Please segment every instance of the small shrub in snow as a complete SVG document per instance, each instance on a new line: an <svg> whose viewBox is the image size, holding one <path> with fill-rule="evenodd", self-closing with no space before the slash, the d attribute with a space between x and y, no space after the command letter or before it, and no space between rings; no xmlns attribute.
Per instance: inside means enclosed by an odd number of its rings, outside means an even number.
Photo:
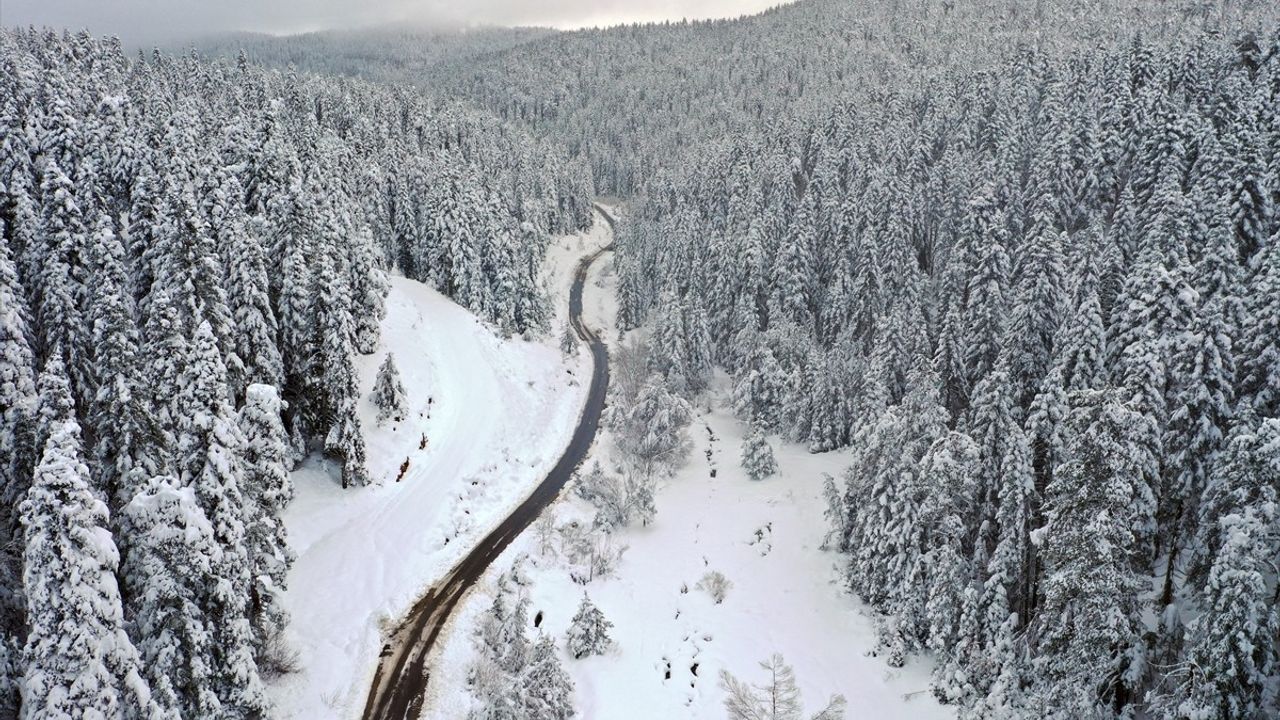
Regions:
<svg viewBox="0 0 1280 720"><path fill-rule="evenodd" d="M774 458L773 451L762 431L758 427L753 429L744 442L742 456L741 465L752 480L760 480L776 473L778 469Z"/></svg>
<svg viewBox="0 0 1280 720"><path fill-rule="evenodd" d="M400 422L407 411L407 400L405 391L391 353L388 353L377 374L371 395L372 402L379 408L377 421L380 423L391 417Z"/></svg>
<svg viewBox="0 0 1280 720"><path fill-rule="evenodd" d="M276 678L298 672L301 668L300 653L286 642L284 637L283 630L277 630L265 638L256 660L259 669L264 678Z"/></svg>
<svg viewBox="0 0 1280 720"><path fill-rule="evenodd" d="M585 591L579 608L566 632L566 649L573 658L578 659L588 656L604 654L612 643L607 632L614 626L605 617L602 611L594 605Z"/></svg>
<svg viewBox="0 0 1280 720"><path fill-rule="evenodd" d="M721 604L727 596L727 593L732 586L732 582L719 571L710 571L703 576L696 585L697 589L707 592L716 604Z"/></svg>

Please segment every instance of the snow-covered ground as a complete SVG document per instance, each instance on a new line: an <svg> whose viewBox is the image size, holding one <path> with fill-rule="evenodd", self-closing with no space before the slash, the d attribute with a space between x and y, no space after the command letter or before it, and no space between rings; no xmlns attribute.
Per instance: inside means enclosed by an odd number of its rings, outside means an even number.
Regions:
<svg viewBox="0 0 1280 720"><path fill-rule="evenodd" d="M299 655L300 671L273 682L271 690L280 718L314 719L359 717L386 629L404 615L413 602L526 496L557 460L577 423L590 372L588 353L566 362L557 347L574 264L581 254L610 240L607 226L601 221L587 235L558 238L548 254L544 275L558 316L548 337L538 342L500 338L468 312L427 286L401 277L393 278L378 352L356 359L364 401L361 408L372 486L342 490L334 464L314 454L292 474L297 496L283 515L297 559L284 600L292 618L287 639ZM393 352L408 395L410 411L402 423L376 424L376 409L366 398L387 351ZM396 479L405 460L409 465L401 480Z"/></svg>
<svg viewBox="0 0 1280 720"><path fill-rule="evenodd" d="M780 474L759 482L750 481L739 467L743 426L723 411L702 409L689 430L694 445L688 464L658 491L656 521L647 528L635 526L619 533L617 540L628 545L618 576L589 583L586 590L612 623L616 646L609 655L579 660L561 656L576 685L575 703L580 717L592 720L725 717L718 677L722 668L751 683L765 680L757 664L777 651L794 667L807 709L814 713L836 692L848 698L848 718L946 718L954 715L928 693L929 665L915 658L903 669L893 669L866 652L875 646L873 622L841 586L835 566L839 556L819 549L827 527L823 518L822 473L839 474L848 461L845 453L813 455L800 446L782 444L772 437ZM524 555L523 575L529 579L530 617L543 614L542 628L561 643L584 589L570 580L564 559L543 553L532 529L518 539L457 611L437 653L423 717L462 718L469 704L464 678L474 653L472 636L478 620L491 601L496 578ZM611 269L603 262L588 288L584 313L594 327L612 327ZM567 493L552 509L559 525L574 519L589 522L593 512L585 502ZM734 584L720 606L694 586L708 571L721 571ZM607 436L598 440L594 455L609 469ZM721 377L711 398L723 400L728 388Z"/></svg>

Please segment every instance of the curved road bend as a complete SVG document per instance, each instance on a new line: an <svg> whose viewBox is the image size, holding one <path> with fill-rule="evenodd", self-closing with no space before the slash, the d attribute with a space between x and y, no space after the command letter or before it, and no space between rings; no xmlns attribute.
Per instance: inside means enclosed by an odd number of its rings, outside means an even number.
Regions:
<svg viewBox="0 0 1280 720"><path fill-rule="evenodd" d="M594 365L586 403L571 440L558 462L532 493L414 605L401 625L389 639L380 659L362 717L366 720L414 720L419 713L430 676L426 661L441 631L460 600L518 535L525 530L554 499L586 456L593 442L604 405L609 375L607 351L602 341L582 320L583 290L590 265L604 253L613 250L612 243L581 259L577 265L569 299L570 322L578 336L589 345ZM616 220L601 206L595 203L595 207L613 232Z"/></svg>

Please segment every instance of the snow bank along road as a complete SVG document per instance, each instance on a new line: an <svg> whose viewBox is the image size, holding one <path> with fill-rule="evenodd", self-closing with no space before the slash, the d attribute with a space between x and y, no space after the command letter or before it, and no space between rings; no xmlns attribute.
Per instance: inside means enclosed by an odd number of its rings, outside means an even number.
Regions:
<svg viewBox="0 0 1280 720"><path fill-rule="evenodd" d="M582 258L577 265L569 300L570 322L578 336L588 344L593 359L593 372L586 402L581 417L568 446L555 466L526 500L522 503L413 606L405 620L391 638L377 668L363 714L364 720L411 720L417 716L430 675L426 662L434 643L458 602L520 533L524 531L555 498L587 454L594 440L604 405L609 376L607 351L602 341L582 320L582 296L589 268L598 257L614 247L610 244ZM595 205L613 232L614 219L602 206Z"/></svg>

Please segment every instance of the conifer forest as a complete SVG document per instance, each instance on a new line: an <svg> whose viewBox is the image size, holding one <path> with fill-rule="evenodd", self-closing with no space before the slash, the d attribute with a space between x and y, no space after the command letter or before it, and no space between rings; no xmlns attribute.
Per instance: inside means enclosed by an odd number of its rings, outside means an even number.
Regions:
<svg viewBox="0 0 1280 720"><path fill-rule="evenodd" d="M486 1L448 21L430 21L434 1L300 4L281 0L183 32L138 0L53 8L21 0L0 10L0 720L374 719L527 720L690 718L789 720L864 718L1261 720L1280 717L1280 4L1257 0L840 0L671 2L656 21L640 0Z"/></svg>

